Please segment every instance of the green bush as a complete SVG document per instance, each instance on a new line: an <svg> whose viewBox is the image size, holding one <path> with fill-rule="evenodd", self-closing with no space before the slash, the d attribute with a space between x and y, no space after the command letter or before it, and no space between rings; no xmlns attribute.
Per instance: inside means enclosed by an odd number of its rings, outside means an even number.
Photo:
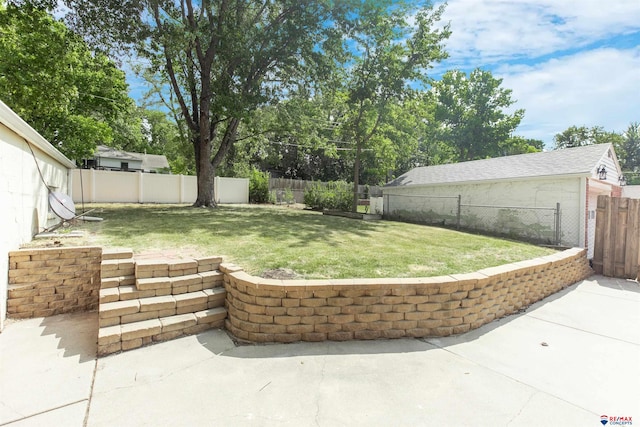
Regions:
<svg viewBox="0 0 640 427"><path fill-rule="evenodd" d="M317 209L338 210L347 212L351 210L353 195L351 185L344 181L333 181L325 184L314 182L310 187L305 190L304 197L304 203L311 208Z"/></svg>
<svg viewBox="0 0 640 427"><path fill-rule="evenodd" d="M295 197L292 190L289 188L284 189L283 200L286 204L291 204L295 203Z"/></svg>
<svg viewBox="0 0 640 427"><path fill-rule="evenodd" d="M250 203L267 203L270 201L269 186L269 172L262 172L254 168L250 171L249 194L249 199Z"/></svg>

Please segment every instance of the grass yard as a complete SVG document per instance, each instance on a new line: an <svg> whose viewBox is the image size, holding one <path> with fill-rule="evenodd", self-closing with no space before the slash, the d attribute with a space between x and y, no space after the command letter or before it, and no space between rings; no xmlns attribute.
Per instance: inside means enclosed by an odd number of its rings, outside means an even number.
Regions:
<svg viewBox="0 0 640 427"><path fill-rule="evenodd" d="M95 210L88 215L104 217L101 223L86 223L79 228L88 231L91 243L112 247L128 247L137 252L172 249L198 255L223 255L226 262L232 262L243 267L249 274L260 275L263 271L281 268L291 269L304 278L341 278L416 277L471 272L483 268L551 254L555 250L507 240L464 233L433 227L386 221L368 222L339 217L325 216L320 213L276 206L221 206L216 209L205 209L171 205L114 205L91 205Z"/></svg>

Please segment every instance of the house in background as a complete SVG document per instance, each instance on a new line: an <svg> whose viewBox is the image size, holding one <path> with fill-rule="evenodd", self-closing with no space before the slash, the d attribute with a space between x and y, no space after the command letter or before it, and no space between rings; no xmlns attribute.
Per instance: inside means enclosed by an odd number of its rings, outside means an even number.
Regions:
<svg viewBox="0 0 640 427"><path fill-rule="evenodd" d="M93 159L84 160L83 169L93 169L123 171L129 171L151 173L170 173L170 168L166 156L140 153L136 153L124 151L102 145L97 145Z"/></svg>
<svg viewBox="0 0 640 427"><path fill-rule="evenodd" d="M451 164L414 168L383 187L384 213L386 218L423 222L436 222L447 225L458 225L462 228L482 230L498 234L514 235L545 243L584 247L588 247L588 256L592 258L595 233L595 215L598 195L620 196L622 192L620 167L613 146L608 143L560 150L510 156Z"/></svg>
<svg viewBox="0 0 640 427"><path fill-rule="evenodd" d="M71 185L71 171L75 168L75 164L61 153L0 100L0 257L0 330L6 315L6 306L8 287L8 252L18 249L20 245L31 241L32 237L57 220L49 211L48 201L49 189L70 195Z"/></svg>

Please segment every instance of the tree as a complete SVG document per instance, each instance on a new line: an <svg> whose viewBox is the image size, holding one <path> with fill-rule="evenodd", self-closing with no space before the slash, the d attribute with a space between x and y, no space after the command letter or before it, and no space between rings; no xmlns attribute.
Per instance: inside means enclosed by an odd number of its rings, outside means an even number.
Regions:
<svg viewBox="0 0 640 427"><path fill-rule="evenodd" d="M353 177L354 193L352 210L357 210L362 154L363 150L376 148L384 156L392 144L381 128L392 119L391 110L416 95L414 87L429 83L427 71L435 63L447 57L442 43L450 34L448 25L440 29L434 28L444 10L441 6L434 10L430 3L419 7L403 2L377 1L359 3L356 11L337 23L346 36L343 40L344 63L341 68L345 71L343 91L346 99L344 114L338 119L342 124L342 140L354 141L355 154Z"/></svg>
<svg viewBox="0 0 640 427"><path fill-rule="evenodd" d="M619 146L616 151L618 154L623 172L625 172L625 176L628 184L640 184L640 122L632 122L623 133L623 138Z"/></svg>
<svg viewBox="0 0 640 427"><path fill-rule="evenodd" d="M298 81L308 74L302 70L312 66L316 58L321 56L322 44L331 29L328 23L332 13L341 14L349 2L334 3L328 0L301 2L294 0L270 1L218 0L179 0L174 1L148 0L131 1L111 0L67 0L65 4L73 10L72 18L75 28L94 42L133 47L136 53L150 61L150 69L164 77L173 91L194 150L198 180L198 195L194 206L216 206L213 194L213 179L217 168L234 145L240 125L255 109L283 95L292 80Z"/></svg>
<svg viewBox="0 0 640 427"><path fill-rule="evenodd" d="M589 128L585 126L571 126L564 131L555 135L554 138L555 145L554 149L560 149L577 147L595 144L607 143L611 143L617 146L621 143L622 139L621 135L614 132L605 131L602 126L596 126Z"/></svg>
<svg viewBox="0 0 640 427"><path fill-rule="evenodd" d="M458 162L499 156L509 152L509 139L512 133L519 124L524 114L524 110L518 109L512 114L508 114L503 110L516 103L511 97L512 90L501 88L502 79L495 79L489 71L476 69L468 75L458 70L447 71L439 82L434 83L432 93L436 103L435 120L440 123L440 139L455 150Z"/></svg>
<svg viewBox="0 0 640 427"><path fill-rule="evenodd" d="M179 174L191 175L195 174L195 165L193 159L193 154L184 135L182 135L178 126L174 121L170 119L164 111L152 110L147 109L141 111L145 144L130 151L141 152L146 152L149 154L164 154L169 162L172 173Z"/></svg>
<svg viewBox="0 0 640 427"><path fill-rule="evenodd" d="M27 4L22 6L9 5L0 11L0 98L42 135L56 146L67 156L78 161L91 156L97 143L114 144L125 144L141 137L139 122L135 123L130 117L131 111L135 109L135 104L128 96L124 74L105 55L91 52L86 45L63 24L54 20L48 13Z"/></svg>
<svg viewBox="0 0 640 427"><path fill-rule="evenodd" d="M511 137L504 143L502 147L502 151L501 155L505 156L510 155L525 154L530 153L539 152L543 150L545 145L544 141L540 140L521 137L516 135Z"/></svg>

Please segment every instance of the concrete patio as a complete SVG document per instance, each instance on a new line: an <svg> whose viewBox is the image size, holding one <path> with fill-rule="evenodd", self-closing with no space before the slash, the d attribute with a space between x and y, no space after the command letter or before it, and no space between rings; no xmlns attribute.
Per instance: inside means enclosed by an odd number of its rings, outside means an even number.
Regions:
<svg viewBox="0 0 640 427"><path fill-rule="evenodd" d="M600 415L631 417L640 423L640 287L637 282L593 276L530 307L526 312L495 321L469 333L449 338L257 345L236 345L224 331L215 330L96 360L97 313L86 313L10 322L0 336L0 426L110 426L287 425L296 426L379 425L526 426L531 425L600 426Z"/></svg>

